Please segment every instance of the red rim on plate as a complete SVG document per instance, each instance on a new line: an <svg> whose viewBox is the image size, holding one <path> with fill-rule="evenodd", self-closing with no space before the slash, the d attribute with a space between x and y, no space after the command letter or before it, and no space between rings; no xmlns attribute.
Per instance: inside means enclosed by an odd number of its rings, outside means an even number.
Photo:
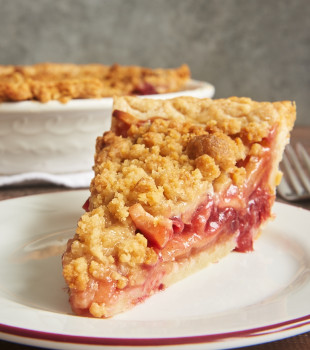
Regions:
<svg viewBox="0 0 310 350"><path fill-rule="evenodd" d="M310 325L310 314L302 317L278 323L255 328L223 333L207 334L194 336L158 338L118 338L98 337L78 336L67 334L50 333L10 326L8 325L0 324L0 332L16 336L30 338L40 340L67 343L71 343L89 345L123 346L148 346L179 345L205 343L214 342L234 338L246 338L258 336L263 336L270 334L286 331L298 328L306 325Z"/></svg>

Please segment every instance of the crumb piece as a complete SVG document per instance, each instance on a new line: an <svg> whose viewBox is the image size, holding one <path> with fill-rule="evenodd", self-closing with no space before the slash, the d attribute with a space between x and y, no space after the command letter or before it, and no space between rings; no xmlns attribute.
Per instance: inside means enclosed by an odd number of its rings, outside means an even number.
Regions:
<svg viewBox="0 0 310 350"><path fill-rule="evenodd" d="M250 149L248 154L251 156L259 156L263 150L263 146L258 143L255 143L251 145Z"/></svg>
<svg viewBox="0 0 310 350"><path fill-rule="evenodd" d="M220 170L218 166L218 165L215 164L214 158L206 154L203 154L195 159L195 164L202 174L204 180L209 182L213 182L213 180L217 178L220 174Z"/></svg>
<svg viewBox="0 0 310 350"><path fill-rule="evenodd" d="M276 175L275 181L275 185L278 186L280 183L282 179L283 173L280 171L278 171Z"/></svg>
<svg viewBox="0 0 310 350"><path fill-rule="evenodd" d="M117 282L117 288L122 289L123 289L127 286L128 282L128 279L117 272L115 271L114 270L111 274L111 278L115 281Z"/></svg>
<svg viewBox="0 0 310 350"><path fill-rule="evenodd" d="M235 167L233 172L231 176L233 183L239 187L241 187L244 182L245 182L246 178L246 169L243 167Z"/></svg>
<svg viewBox="0 0 310 350"><path fill-rule="evenodd" d="M81 291L85 290L88 282L89 281L87 267L87 262L85 258L83 256L72 261L64 267L63 272L64 277L66 280L70 288L73 288L78 290Z"/></svg>
<svg viewBox="0 0 310 350"><path fill-rule="evenodd" d="M149 260L150 255L148 251L153 249L147 247L147 240L142 234L138 233L129 240L124 240L119 242L116 248L116 252L119 260L122 262L127 264L132 267L138 264L142 264Z"/></svg>
<svg viewBox="0 0 310 350"><path fill-rule="evenodd" d="M195 159L204 154L206 154L213 158L215 162L221 169L225 171L229 171L236 163L240 158L240 141L238 141L238 145L233 139L221 132L217 132L213 134L207 134L194 137L189 143L187 149L188 154L191 159Z"/></svg>
<svg viewBox="0 0 310 350"><path fill-rule="evenodd" d="M90 306L89 310L91 314L95 317L99 318L106 317L107 315L107 310L105 304L106 303L99 303L93 302Z"/></svg>

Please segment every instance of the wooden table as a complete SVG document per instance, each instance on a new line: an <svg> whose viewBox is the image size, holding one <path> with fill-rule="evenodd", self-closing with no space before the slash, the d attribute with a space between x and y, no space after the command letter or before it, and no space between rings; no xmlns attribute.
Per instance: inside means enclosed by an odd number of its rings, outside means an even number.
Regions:
<svg viewBox="0 0 310 350"><path fill-rule="evenodd" d="M254 346L239 348L245 350L310 350L310 332L307 333L281 340ZM0 188L0 200L2 200L36 194L69 190L63 187L48 185L34 185L32 186L13 186ZM295 127L291 139L291 143L294 144L298 141L302 142L310 154L310 127ZM32 347L8 342L0 340L0 345L1 349L14 350L28 350ZM308 202L293 203L296 205L310 210L310 201ZM277 200L281 201L283 200L279 199ZM309 297L309 303L310 301L310 295Z"/></svg>

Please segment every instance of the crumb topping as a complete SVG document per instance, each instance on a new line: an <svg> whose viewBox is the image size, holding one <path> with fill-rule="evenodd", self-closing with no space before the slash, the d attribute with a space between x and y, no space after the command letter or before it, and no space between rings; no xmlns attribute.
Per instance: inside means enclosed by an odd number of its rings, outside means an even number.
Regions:
<svg viewBox="0 0 310 350"><path fill-rule="evenodd" d="M155 115L159 117L182 120L191 120L195 123L200 123L204 125L209 129L215 131L219 130L229 136L239 135L244 142L248 141L248 143L261 142L262 138L267 137L270 127L276 123L281 123L286 124L290 129L293 126L295 119L296 105L290 101L274 102L259 102L243 97L233 97L225 99L198 99L191 97L182 97L164 101L158 100L144 100L142 104L138 99L130 97L120 97L114 101L114 109L124 111L132 115L141 120L147 120ZM114 126L116 122L114 119Z"/></svg>
<svg viewBox="0 0 310 350"><path fill-rule="evenodd" d="M172 217L185 215L194 210L192 203L198 204L203 201L208 193L219 192L232 183L241 188L248 175L245 159L253 166L264 150L263 141L268 135L275 123L292 123L286 117L295 106L286 102L282 105L262 103L262 110L250 99L203 100L184 98L167 101L143 100L124 97L115 100L115 107L127 113L115 112L113 116L112 130L97 138L94 170L95 176L92 181L89 211L82 216L79 222L75 237L64 256L64 276L69 286L81 291L90 283L88 279L113 281L120 291L128 285L133 286L143 282L148 266L156 264L159 258L157 253L143 233L136 229L131 213L135 207L135 216L144 211L150 222L141 223L170 230L165 220ZM104 305L92 305L94 314L104 314ZM278 109L282 109L283 119L279 118Z"/></svg>
<svg viewBox="0 0 310 350"><path fill-rule="evenodd" d="M58 100L62 102L66 102L72 99L83 99L109 97L124 95L164 93L176 91L180 90L190 78L190 71L188 65L183 65L178 68L172 69L154 69L135 66L123 66L116 64L109 66L98 64L77 65L73 64L40 63L40 64L25 66L0 66L0 102L9 101L14 101L37 100L41 102L47 102L51 100Z"/></svg>
<svg viewBox="0 0 310 350"><path fill-rule="evenodd" d="M140 125L134 123L127 131L127 137L118 136L115 132L111 131L98 138L94 169L96 175L92 182L91 207L95 208L102 206L106 206L113 217L122 222L126 221L129 216L129 206L139 202L151 215L168 217L178 214L186 209L186 203L192 202L194 198L200 198L202 193L212 189L212 182L220 175L221 171L232 173L238 161L245 158L245 147L240 138L232 138L226 135L221 131L208 131L205 126L196 124L190 121L167 120L160 118L156 118Z"/></svg>

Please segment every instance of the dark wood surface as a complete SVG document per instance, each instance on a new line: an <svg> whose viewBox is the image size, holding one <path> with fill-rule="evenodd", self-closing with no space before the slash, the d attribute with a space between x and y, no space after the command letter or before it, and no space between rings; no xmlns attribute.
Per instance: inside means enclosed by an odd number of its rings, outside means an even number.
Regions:
<svg viewBox="0 0 310 350"><path fill-rule="evenodd" d="M254 346L239 348L245 350L310 350L310 332L281 340ZM12 186L4 187L0 188L0 200L3 200L42 193L68 191L68 189L63 187L50 185L44 184L46 185ZM310 154L310 127L295 127L291 139L291 143L294 144L299 141L301 141L309 152ZM32 347L0 340L0 348L10 350L30 350ZM310 210L310 201L306 202L290 203ZM276 200L283 201L280 198ZM310 302L310 295L309 297L309 304Z"/></svg>

